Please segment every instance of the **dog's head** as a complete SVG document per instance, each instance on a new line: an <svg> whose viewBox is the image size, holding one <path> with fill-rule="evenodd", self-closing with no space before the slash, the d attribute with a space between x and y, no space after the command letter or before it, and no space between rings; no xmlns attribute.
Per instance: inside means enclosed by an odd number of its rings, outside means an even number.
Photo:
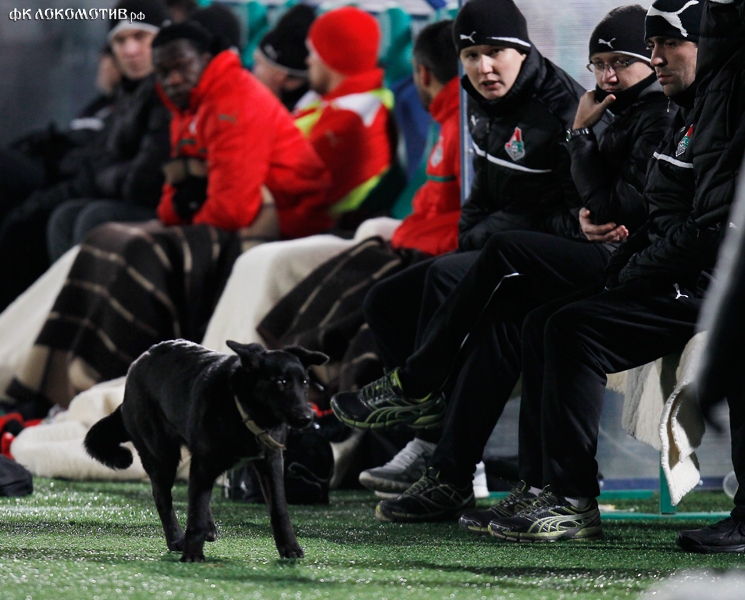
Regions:
<svg viewBox="0 0 745 600"><path fill-rule="evenodd" d="M241 368L237 370L232 379L233 390L240 402L256 417L284 422L294 428L304 428L312 423L314 414L307 400L308 385L307 366L324 364L329 358L324 353L310 351L298 346L291 346L280 350L268 351L260 344L242 344L232 341L227 341L227 345L240 357Z"/></svg>

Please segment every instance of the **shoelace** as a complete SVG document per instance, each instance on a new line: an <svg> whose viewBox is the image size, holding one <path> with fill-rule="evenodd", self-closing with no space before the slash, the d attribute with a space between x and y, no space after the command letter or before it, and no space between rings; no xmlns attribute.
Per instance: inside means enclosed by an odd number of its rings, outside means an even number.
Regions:
<svg viewBox="0 0 745 600"><path fill-rule="evenodd" d="M361 391L363 399L369 404L376 406L380 403L386 401L391 396L396 396L400 395L394 390L390 380L390 374L386 374L385 376L363 387Z"/></svg>
<svg viewBox="0 0 745 600"><path fill-rule="evenodd" d="M408 489L406 493L413 495L419 494L419 493L432 487L439 485L438 481L433 477L429 475L429 471L426 471L424 475L418 480Z"/></svg>
<svg viewBox="0 0 745 600"><path fill-rule="evenodd" d="M516 487L511 490L510 495L505 498L492 508L497 510L504 509L508 509L530 500L523 491Z"/></svg>
<svg viewBox="0 0 745 600"><path fill-rule="evenodd" d="M521 511L521 515L526 516L531 516L549 507L559 504L558 498L555 494L548 492L541 492L531 504Z"/></svg>

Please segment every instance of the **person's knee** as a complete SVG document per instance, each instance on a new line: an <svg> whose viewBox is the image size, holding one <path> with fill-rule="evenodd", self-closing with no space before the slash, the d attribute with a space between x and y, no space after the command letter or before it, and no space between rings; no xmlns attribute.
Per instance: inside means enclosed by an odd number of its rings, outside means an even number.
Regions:
<svg viewBox="0 0 745 600"><path fill-rule="evenodd" d="M77 200L72 200L63 203L52 211L47 222L46 231L47 244L51 260L55 260L70 248L75 245L74 236L74 228L83 203Z"/></svg>

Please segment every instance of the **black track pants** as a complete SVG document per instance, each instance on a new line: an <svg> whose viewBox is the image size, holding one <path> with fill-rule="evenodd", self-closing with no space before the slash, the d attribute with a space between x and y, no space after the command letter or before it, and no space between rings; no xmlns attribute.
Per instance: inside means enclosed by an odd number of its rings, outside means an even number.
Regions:
<svg viewBox="0 0 745 600"><path fill-rule="evenodd" d="M381 281L371 288L365 299L363 308L366 320L374 336L385 367L390 370L402 366L418 346L419 338L435 311L464 275L479 254L478 252L455 252L420 262L396 274Z"/></svg>
<svg viewBox="0 0 745 600"><path fill-rule="evenodd" d="M540 487L549 484L561 495L572 497L594 497L599 495L596 455L599 424L608 373L618 372L642 365L673 352L681 351L694 334L701 301L685 291L681 295L674 285L661 282L645 282L625 285L608 291L597 288L585 289L572 296L539 307L527 316L522 331L523 382L520 424L520 476L533 486Z"/></svg>
<svg viewBox="0 0 745 600"><path fill-rule="evenodd" d="M419 348L407 361L402 373L405 390L413 395L426 393L441 387L456 364L448 389L448 408L442 435L432 463L441 470L445 478L458 485L465 485L470 479L475 466L481 459L485 445L517 381L521 370L520 349L520 333L524 315L536 306L601 280L609 252L602 245L534 232L509 232L493 236L473 265L433 315L421 336Z"/></svg>

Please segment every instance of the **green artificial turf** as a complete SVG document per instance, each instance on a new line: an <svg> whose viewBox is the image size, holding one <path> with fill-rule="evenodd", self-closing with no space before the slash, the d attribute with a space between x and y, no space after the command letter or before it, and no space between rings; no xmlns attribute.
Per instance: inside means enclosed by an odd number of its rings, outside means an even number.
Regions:
<svg viewBox="0 0 745 600"><path fill-rule="evenodd" d="M147 483L80 483L36 478L34 495L23 498L0 498L0 599L133 599L138 598L209 599L375 599L424 598L488 599L633 598L654 583L681 569L742 567L745 557L738 555L693 555L678 551L673 543L678 529L704 525L710 521L604 521L605 539L600 542L569 542L541 545L518 545L461 532L456 523L409 525L379 523L373 518L374 496L365 492L333 492L330 506L290 506L293 525L307 558L294 561L277 559L265 506L245 504L222 499L217 488L212 505L220 539L205 546L206 564L180 564L178 554L167 551ZM682 503L680 510L727 510L732 502L721 493L693 493ZM656 510L656 499L614 501L615 506L643 512ZM184 519L186 489L182 484L175 489L177 512Z"/></svg>

